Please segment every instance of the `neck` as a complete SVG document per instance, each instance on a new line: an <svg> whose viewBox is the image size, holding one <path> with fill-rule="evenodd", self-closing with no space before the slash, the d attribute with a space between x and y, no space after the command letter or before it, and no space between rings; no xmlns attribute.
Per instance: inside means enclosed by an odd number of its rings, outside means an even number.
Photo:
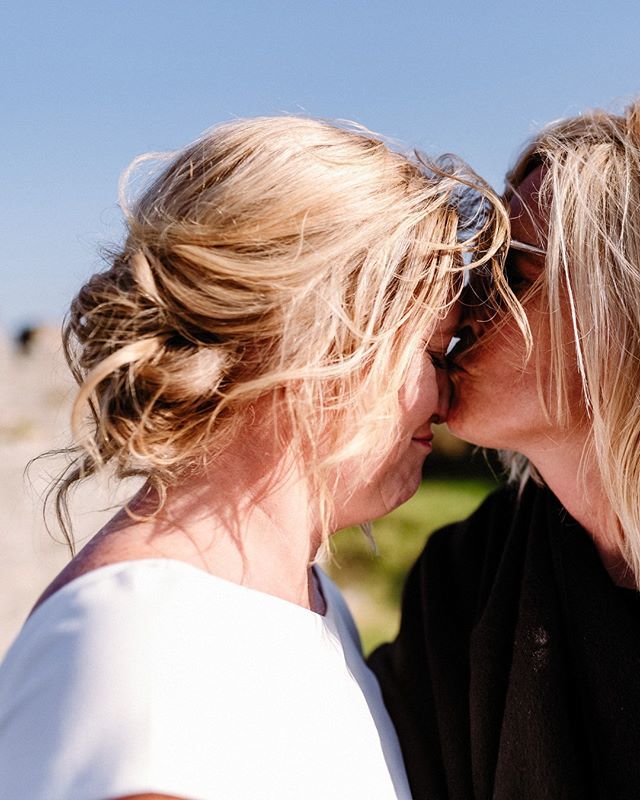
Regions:
<svg viewBox="0 0 640 800"><path fill-rule="evenodd" d="M637 588L632 574L624 558L620 545L617 516L606 494L596 464L582 460L587 440L583 435L568 434L565 438L544 443L530 448L526 454L547 485L574 519L586 530L593 540L602 562L615 584L631 588Z"/></svg>
<svg viewBox="0 0 640 800"><path fill-rule="evenodd" d="M217 576L317 611L323 612L321 599L314 587L311 567L321 543L321 537L310 512L311 505L307 485L292 463L283 460L269 470L244 450L241 456L228 454L218 460L202 475L190 477L169 489L163 509L152 519L130 525L130 517L120 517L113 527L121 530L124 518L127 538L134 532L136 541L157 556L184 560ZM143 518L158 498L149 487L145 487L130 505L132 511Z"/></svg>

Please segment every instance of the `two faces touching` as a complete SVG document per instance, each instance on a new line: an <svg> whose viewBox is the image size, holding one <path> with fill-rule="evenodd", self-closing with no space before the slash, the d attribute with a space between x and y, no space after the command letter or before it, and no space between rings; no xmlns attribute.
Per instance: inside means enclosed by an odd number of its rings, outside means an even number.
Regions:
<svg viewBox="0 0 640 800"><path fill-rule="evenodd" d="M509 215L510 237L504 260L504 279L519 307L520 315L513 314L503 301L496 302L496 292L490 281L471 273L461 297L428 341L427 351L437 372L446 374L447 381L440 381L441 405L447 411L441 418L454 434L474 444L492 449L516 451L533 459L559 436L545 409L544 387L548 385L549 375L544 370L544 362L550 363L552 357L543 324L548 315L543 287L547 233L547 210L541 207L540 191L543 174L542 167L537 167L525 176L521 184L505 196L505 205Z"/></svg>

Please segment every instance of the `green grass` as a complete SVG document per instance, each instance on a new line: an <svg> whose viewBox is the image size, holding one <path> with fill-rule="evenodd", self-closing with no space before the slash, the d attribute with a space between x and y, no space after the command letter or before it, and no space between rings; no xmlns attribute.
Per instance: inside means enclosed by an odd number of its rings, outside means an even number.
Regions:
<svg viewBox="0 0 640 800"><path fill-rule="evenodd" d="M374 533L379 555L375 555L363 534L354 528L340 532L333 537L334 559L325 569L345 593L359 628L366 654L381 642L394 638L399 624L399 608L403 583L408 570L423 548L430 533L442 526L465 517L475 509L496 484L484 479L463 479L441 480L430 479L424 481L416 495L407 503L374 524Z"/></svg>

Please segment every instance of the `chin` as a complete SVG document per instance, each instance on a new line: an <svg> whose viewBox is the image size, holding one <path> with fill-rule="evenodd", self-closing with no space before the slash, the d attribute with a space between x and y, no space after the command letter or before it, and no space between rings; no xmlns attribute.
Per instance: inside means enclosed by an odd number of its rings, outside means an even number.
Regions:
<svg viewBox="0 0 640 800"><path fill-rule="evenodd" d="M450 410L446 421L446 425L449 431L458 438L480 446L486 446L478 440L477 434L481 432L478 428L477 419L475 426L473 416L465 412L464 404L455 403Z"/></svg>
<svg viewBox="0 0 640 800"><path fill-rule="evenodd" d="M453 417L448 419L446 424L451 433L458 438L475 446L493 450L505 450L522 452L525 446L525 440L520 430L506 426L494 426L490 423L501 421L495 418L479 420L469 417Z"/></svg>
<svg viewBox="0 0 640 800"><path fill-rule="evenodd" d="M415 495L419 488L422 478L421 471L415 473L402 482L400 485L394 486L392 490L382 490L381 495L385 501L386 510L380 516L389 513L405 503Z"/></svg>
<svg viewBox="0 0 640 800"><path fill-rule="evenodd" d="M415 453L412 459L386 467L383 473L376 476L367 484L349 496L347 501L341 508L338 500L337 515L338 528L361 524L381 518L406 502L414 496L420 486L422 479L422 465L425 457L417 459Z"/></svg>
<svg viewBox="0 0 640 800"><path fill-rule="evenodd" d="M500 414L496 407L478 399L469 398L462 401L456 397L450 408L445 425L453 435L462 440L477 446L491 448L499 448L504 446L496 441L500 431L493 430L497 423L498 428L501 421ZM496 398L497 405L501 401ZM479 413L483 408L485 413Z"/></svg>
<svg viewBox="0 0 640 800"><path fill-rule="evenodd" d="M463 417L451 417L447 420L446 425L448 429L455 437L475 446L493 449L500 449L504 447L492 435L486 424L481 424L477 420L469 419Z"/></svg>

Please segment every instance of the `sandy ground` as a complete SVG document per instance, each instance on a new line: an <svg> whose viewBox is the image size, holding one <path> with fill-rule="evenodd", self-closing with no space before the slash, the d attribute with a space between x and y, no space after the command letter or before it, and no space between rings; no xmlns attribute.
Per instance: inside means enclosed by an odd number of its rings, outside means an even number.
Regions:
<svg viewBox="0 0 640 800"><path fill-rule="evenodd" d="M28 354L18 352L5 336L0 339L0 660L16 635L38 596L70 557L66 545L56 542L47 531L42 514L42 497L51 477L59 471L63 462L59 458L36 461L25 477L24 470L29 460L49 449L66 445L70 439L68 421L73 384L61 353L59 338L56 329L42 329L37 335ZM112 512L108 507L118 499L105 483L93 485L81 491L72 505L78 540L89 537ZM52 532L59 534L55 524Z"/></svg>

